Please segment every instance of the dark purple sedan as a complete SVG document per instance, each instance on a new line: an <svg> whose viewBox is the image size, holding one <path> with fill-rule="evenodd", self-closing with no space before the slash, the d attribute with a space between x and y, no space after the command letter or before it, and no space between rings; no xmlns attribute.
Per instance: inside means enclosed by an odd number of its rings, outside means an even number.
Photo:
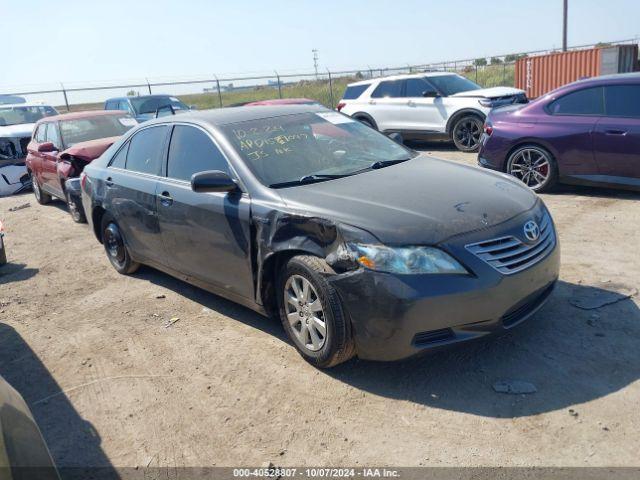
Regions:
<svg viewBox="0 0 640 480"><path fill-rule="evenodd" d="M528 104L503 107L493 110L487 118L478 158L480 166L509 173L537 192L547 191L558 183L606 186L640 190L640 72L607 76L578 81L562 87Z"/></svg>

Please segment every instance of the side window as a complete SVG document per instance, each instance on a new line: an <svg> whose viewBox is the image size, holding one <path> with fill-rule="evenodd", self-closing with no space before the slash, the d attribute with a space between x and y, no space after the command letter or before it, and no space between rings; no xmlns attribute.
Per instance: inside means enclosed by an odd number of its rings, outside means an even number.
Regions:
<svg viewBox="0 0 640 480"><path fill-rule="evenodd" d="M121 100L118 105L118 110L121 110L129 112L131 111L128 101L124 100Z"/></svg>
<svg viewBox="0 0 640 480"><path fill-rule="evenodd" d="M342 98L346 100L351 100L359 98L362 94L370 85L370 83L367 84L351 86L347 86Z"/></svg>
<svg viewBox="0 0 640 480"><path fill-rule="evenodd" d="M105 106L105 110L117 110L118 108L117 109L118 102L114 101L107 101Z"/></svg>
<svg viewBox="0 0 640 480"><path fill-rule="evenodd" d="M429 91L435 90L421 78L410 78L405 81L405 97L423 97L423 93Z"/></svg>
<svg viewBox="0 0 640 480"><path fill-rule="evenodd" d="M45 136L46 131L47 123L44 123L40 124L36 132L35 131L34 140L38 143L42 143L46 141L46 134Z"/></svg>
<svg viewBox="0 0 640 480"><path fill-rule="evenodd" d="M46 139L45 141L53 143L58 151L61 147L61 142L56 122L48 122L46 130Z"/></svg>
<svg viewBox="0 0 640 480"><path fill-rule="evenodd" d="M125 168L132 171L157 175L161 173L162 154L168 126L159 126L144 129L135 134L130 141Z"/></svg>
<svg viewBox="0 0 640 480"><path fill-rule="evenodd" d="M129 147L129 143L125 144L112 159L109 166L112 167L124 169L126 165L127 154Z"/></svg>
<svg viewBox="0 0 640 480"><path fill-rule="evenodd" d="M605 105L606 115L614 117L640 118L640 85L615 85L604 87Z"/></svg>
<svg viewBox="0 0 640 480"><path fill-rule="evenodd" d="M220 170L229 174L229 168L226 159L206 133L194 127L178 125L174 127L169 150L167 176L176 179L190 181L193 174L204 171L211 170Z"/></svg>
<svg viewBox="0 0 640 480"><path fill-rule="evenodd" d="M595 87L576 91L563 96L552 102L549 106L549 111L554 115L604 115L603 92L603 87Z"/></svg>
<svg viewBox="0 0 640 480"><path fill-rule="evenodd" d="M378 98L389 97L393 98L401 96L402 85L402 81L383 81L374 90L371 95L372 98Z"/></svg>

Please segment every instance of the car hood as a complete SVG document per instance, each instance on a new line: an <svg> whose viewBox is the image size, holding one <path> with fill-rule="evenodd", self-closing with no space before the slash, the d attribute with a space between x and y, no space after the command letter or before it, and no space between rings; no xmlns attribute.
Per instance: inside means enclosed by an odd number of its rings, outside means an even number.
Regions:
<svg viewBox="0 0 640 480"><path fill-rule="evenodd" d="M368 231L380 241L389 245L434 245L442 242L452 236L494 226L536 206L537 198L530 190L505 175L426 156L421 156L406 162L344 178L278 190L286 205L301 215L318 216L341 223L352 225Z"/></svg>
<svg viewBox="0 0 640 480"><path fill-rule="evenodd" d="M467 91L458 93L450 96L455 97L474 97L493 98L497 98L507 96L517 95L525 93L524 90L522 90L510 87L490 87L492 88L487 88Z"/></svg>
<svg viewBox="0 0 640 480"><path fill-rule="evenodd" d="M78 143L59 153L61 158L67 156L72 156L80 158L86 161L91 161L97 158L114 143L121 137L117 136L114 137L110 137L83 142Z"/></svg>
<svg viewBox="0 0 640 480"><path fill-rule="evenodd" d="M35 124L34 122L29 124L22 124L6 126L0 126L0 138L12 138L31 137Z"/></svg>

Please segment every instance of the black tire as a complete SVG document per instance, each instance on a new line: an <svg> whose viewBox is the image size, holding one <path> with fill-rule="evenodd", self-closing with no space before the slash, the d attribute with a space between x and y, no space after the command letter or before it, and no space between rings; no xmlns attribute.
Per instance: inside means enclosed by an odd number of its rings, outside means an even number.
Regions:
<svg viewBox="0 0 640 480"><path fill-rule="evenodd" d="M32 188L36 199L39 204L43 205L47 204L51 201L52 197L48 194L41 190L37 179L32 173L31 177L32 181Z"/></svg>
<svg viewBox="0 0 640 480"><path fill-rule="evenodd" d="M305 255L292 257L282 268L278 280L277 292L280 318L289 338L303 358L311 364L319 368L329 368L346 361L353 357L355 353L355 346L353 341L350 322L342 307L338 294L324 276L335 273L325 261L317 257ZM298 329L288 319L288 314L296 314L287 310L292 307L286 305L287 283L291 279L300 279L300 277L306 279L317 293L316 299L320 302L322 309L322 315L326 332L322 345L318 350L313 351L298 338L300 334L293 331ZM302 329L302 319L299 325Z"/></svg>
<svg viewBox="0 0 640 480"><path fill-rule="evenodd" d="M74 222L79 223L87 223L87 220L80 199L77 198L71 195L67 192L66 194L68 210Z"/></svg>
<svg viewBox="0 0 640 480"><path fill-rule="evenodd" d="M474 152L478 150L480 146L480 140L482 135L484 122L478 115L468 114L460 117L453 125L451 132L451 137L457 149L464 152Z"/></svg>
<svg viewBox="0 0 640 480"><path fill-rule="evenodd" d="M116 221L109 213L104 213L102 220L101 228L102 236L102 241L108 258L114 268L121 274L132 274L139 268L140 264L132 260L124 238Z"/></svg>
<svg viewBox="0 0 640 480"><path fill-rule="evenodd" d="M530 188L537 193L542 193L552 191L557 184L558 180L558 167L554 157L548 150L541 146L534 144L527 144L517 147L509 156L506 165L506 173L513 176L524 183ZM546 180L538 184L532 185L525 182L523 178L515 172L515 165L519 158L521 159L524 152L531 152L529 158L533 157L533 161L536 161L538 155L543 156L548 163L548 169L543 172L546 176Z"/></svg>
<svg viewBox="0 0 640 480"><path fill-rule="evenodd" d="M6 264L7 263L6 250L3 245L1 249L0 247L0 266L2 266Z"/></svg>
<svg viewBox="0 0 640 480"><path fill-rule="evenodd" d="M375 130L377 130L377 129L372 120L371 120L366 117L356 117L355 119L361 123Z"/></svg>

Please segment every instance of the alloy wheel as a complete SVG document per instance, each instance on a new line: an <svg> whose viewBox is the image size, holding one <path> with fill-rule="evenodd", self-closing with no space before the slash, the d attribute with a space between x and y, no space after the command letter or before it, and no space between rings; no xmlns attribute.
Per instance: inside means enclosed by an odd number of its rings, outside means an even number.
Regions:
<svg viewBox="0 0 640 480"><path fill-rule="evenodd" d="M479 120L473 118L469 118L456 124L453 135L457 143L471 150L475 149L479 144L482 133L482 126Z"/></svg>
<svg viewBox="0 0 640 480"><path fill-rule="evenodd" d="M508 173L522 181L527 186L535 190L540 188L545 185L548 180L550 173L550 161L547 155L544 151L534 148L524 148L514 154L510 162Z"/></svg>
<svg viewBox="0 0 640 480"><path fill-rule="evenodd" d="M284 290L284 303L286 316L292 331L302 346L311 351L319 351L326 342L327 332L325 317L321 302L316 290L306 278L300 275L291 275L286 282Z"/></svg>

